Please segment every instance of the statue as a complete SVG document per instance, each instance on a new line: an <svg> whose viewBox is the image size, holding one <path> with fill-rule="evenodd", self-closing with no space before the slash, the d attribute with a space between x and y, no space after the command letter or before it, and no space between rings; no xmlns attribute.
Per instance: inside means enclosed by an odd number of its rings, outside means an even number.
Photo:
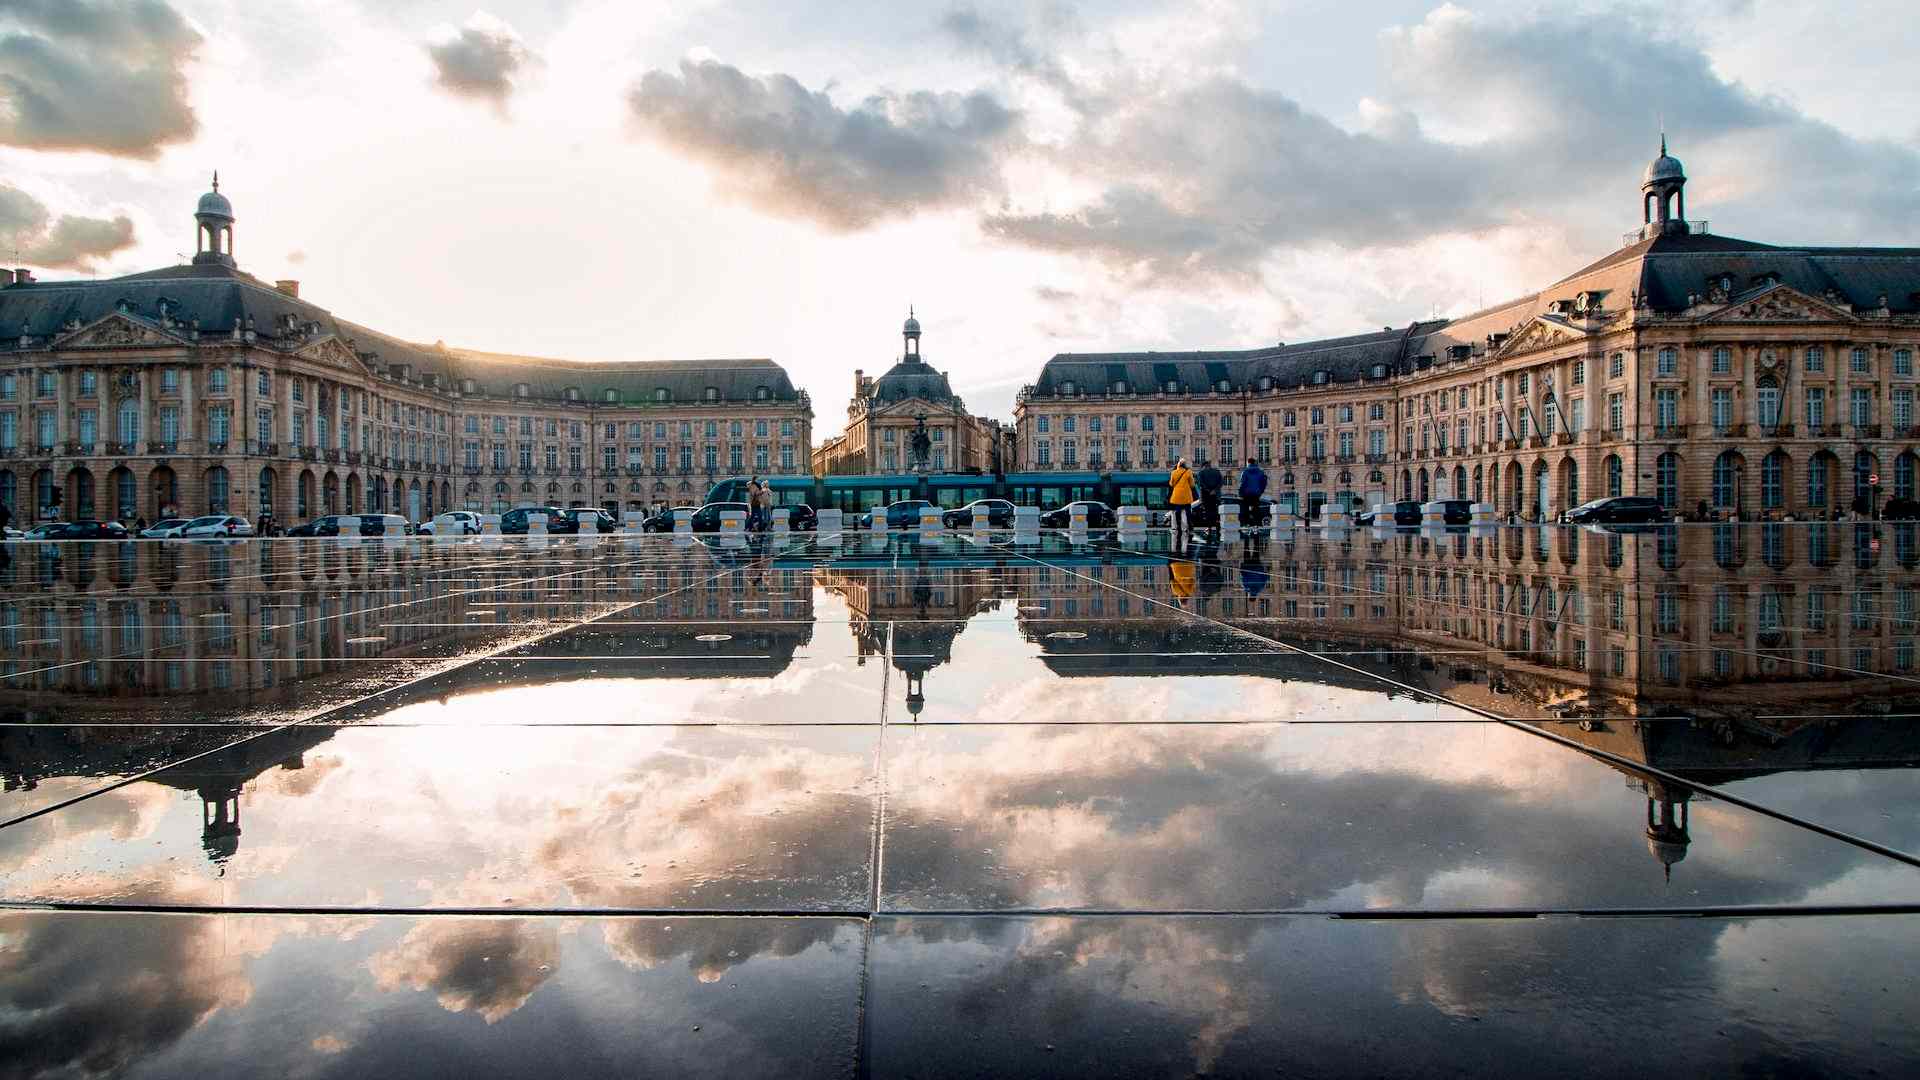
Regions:
<svg viewBox="0 0 1920 1080"><path fill-rule="evenodd" d="M928 469L931 456L931 440L926 427L926 416L922 414L916 417L917 423L910 440L910 458L911 466L914 471L924 471Z"/></svg>

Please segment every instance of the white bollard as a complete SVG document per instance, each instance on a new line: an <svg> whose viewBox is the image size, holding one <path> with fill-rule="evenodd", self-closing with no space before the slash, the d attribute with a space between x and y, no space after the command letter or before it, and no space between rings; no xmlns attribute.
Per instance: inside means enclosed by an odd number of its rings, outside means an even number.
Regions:
<svg viewBox="0 0 1920 1080"><path fill-rule="evenodd" d="M970 515L970 532L976 541L983 541L988 538L991 527L991 516L987 511L977 510Z"/></svg>
<svg viewBox="0 0 1920 1080"><path fill-rule="evenodd" d="M1271 515L1270 522L1271 533L1277 537L1289 534L1296 526L1297 520L1292 513L1276 506Z"/></svg>
<svg viewBox="0 0 1920 1080"><path fill-rule="evenodd" d="M1084 538L1089 524L1089 515L1086 505L1079 503L1075 503L1070 507L1068 517L1068 525L1070 533L1080 538Z"/></svg>
<svg viewBox="0 0 1920 1080"><path fill-rule="evenodd" d="M944 531L944 525L942 511L939 507L928 506L922 508L919 515L918 528L922 533Z"/></svg>
<svg viewBox="0 0 1920 1080"><path fill-rule="evenodd" d="M887 515L887 508L883 505L873 507L868 514L871 522L870 531L876 533L886 533L888 528Z"/></svg>
<svg viewBox="0 0 1920 1080"><path fill-rule="evenodd" d="M629 536L643 534L646 515L642 512L629 510L623 512L621 520L623 532Z"/></svg>
<svg viewBox="0 0 1920 1080"><path fill-rule="evenodd" d="M578 527L578 536L596 536L600 534L598 515L594 513L588 512L577 515Z"/></svg>
<svg viewBox="0 0 1920 1080"><path fill-rule="evenodd" d="M535 536L542 537L547 536L549 532L549 526L548 515L541 513L527 515L527 535L531 537Z"/></svg>
<svg viewBox="0 0 1920 1080"><path fill-rule="evenodd" d="M1345 530L1349 524L1348 514L1345 508L1337 503L1327 503L1322 508L1321 513L1325 528L1330 530L1334 529Z"/></svg>
<svg viewBox="0 0 1920 1080"><path fill-rule="evenodd" d="M1372 524L1376 527L1391 527L1396 524L1394 503L1377 503L1372 506L1373 515Z"/></svg>
<svg viewBox="0 0 1920 1080"><path fill-rule="evenodd" d="M1431 501L1424 504L1422 508L1422 526L1426 529L1442 529L1446 526L1445 515L1445 505L1439 501Z"/></svg>
<svg viewBox="0 0 1920 1080"><path fill-rule="evenodd" d="M771 509L771 515L770 532L777 534L788 534L791 530L790 523L791 509L783 507Z"/></svg>
<svg viewBox="0 0 1920 1080"><path fill-rule="evenodd" d="M1490 503L1474 503L1471 508L1472 524L1476 526L1492 526L1497 524L1497 515L1496 508Z"/></svg>
<svg viewBox="0 0 1920 1080"><path fill-rule="evenodd" d="M1039 508L1034 506L1016 506L1014 513L1014 526L1016 533L1034 534L1038 532L1040 513Z"/></svg>
<svg viewBox="0 0 1920 1080"><path fill-rule="evenodd" d="M1142 506L1129 505L1120 507L1116 513L1118 531L1124 534L1143 532L1147 528L1150 517L1147 509Z"/></svg>
<svg viewBox="0 0 1920 1080"><path fill-rule="evenodd" d="M360 520L359 516L341 516L336 519L336 536L343 538L359 538L361 534Z"/></svg>
<svg viewBox="0 0 1920 1080"><path fill-rule="evenodd" d="M1219 525L1222 538L1226 538L1230 532L1236 536L1240 527L1239 507L1237 503L1231 503L1223 502L1219 507Z"/></svg>
<svg viewBox="0 0 1920 1080"><path fill-rule="evenodd" d="M746 533L746 515L744 511L726 510L719 513L719 533L724 538L743 538Z"/></svg>
<svg viewBox="0 0 1920 1080"><path fill-rule="evenodd" d="M677 535L688 536L692 535L692 520L694 512L689 509L681 508L673 511L673 532Z"/></svg>
<svg viewBox="0 0 1920 1080"><path fill-rule="evenodd" d="M837 541L844 528L843 511L837 508L823 508L816 512L816 535L823 538L830 536L834 538L833 543Z"/></svg>
<svg viewBox="0 0 1920 1080"><path fill-rule="evenodd" d="M500 536L500 521L501 515L489 513L481 515L481 535L486 536Z"/></svg>

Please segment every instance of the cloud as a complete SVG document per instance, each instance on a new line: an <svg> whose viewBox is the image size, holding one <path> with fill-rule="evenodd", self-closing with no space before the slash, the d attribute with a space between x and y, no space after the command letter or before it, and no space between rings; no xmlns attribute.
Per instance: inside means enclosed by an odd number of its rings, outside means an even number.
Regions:
<svg viewBox="0 0 1920 1080"><path fill-rule="evenodd" d="M452 94L487 101L502 111L518 86L516 80L528 68L538 62L537 57L527 49L510 25L484 12L476 12L452 39L425 46L435 68L435 84Z"/></svg>
<svg viewBox="0 0 1920 1080"><path fill-rule="evenodd" d="M985 92L879 94L848 110L783 73L756 78L722 62L686 60L677 72L649 71L628 93L635 129L709 166L724 193L781 216L810 220L835 230L855 230L924 210L976 204L1002 190L999 156L1019 142L1019 116Z"/></svg>
<svg viewBox="0 0 1920 1080"><path fill-rule="evenodd" d="M163 146L190 140L198 130L197 118L188 97L186 70L202 41L201 36L164 0L0 0L0 144L43 150L75 150L146 159L155 158Z"/></svg>

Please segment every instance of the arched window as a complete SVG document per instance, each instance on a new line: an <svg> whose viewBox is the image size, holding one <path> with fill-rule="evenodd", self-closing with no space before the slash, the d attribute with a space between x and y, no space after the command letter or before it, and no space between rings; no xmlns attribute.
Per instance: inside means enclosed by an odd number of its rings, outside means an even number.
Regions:
<svg viewBox="0 0 1920 1080"><path fill-rule="evenodd" d="M1735 452L1727 451L1717 457L1713 467L1711 493L1711 504L1717 508L1733 508L1736 504L1740 458Z"/></svg>
<svg viewBox="0 0 1920 1080"><path fill-rule="evenodd" d="M1762 462L1760 480L1762 508L1772 510L1783 508L1786 476L1789 459L1785 451L1775 450L1767 455Z"/></svg>
<svg viewBox="0 0 1920 1080"><path fill-rule="evenodd" d="M1816 455L1809 461L1807 477L1807 503L1810 508L1826 509L1829 505L1834 460L1830 454L1821 453Z"/></svg>
<svg viewBox="0 0 1920 1080"><path fill-rule="evenodd" d="M214 466L208 470L205 476L205 484L208 512L214 514L223 514L228 512L229 502L229 479L227 470L220 466Z"/></svg>
<svg viewBox="0 0 1920 1080"><path fill-rule="evenodd" d="M1568 458L1566 462L1565 475L1565 506L1569 508L1581 505L1578 462Z"/></svg>
<svg viewBox="0 0 1920 1080"><path fill-rule="evenodd" d="M1781 389L1777 381L1771 378L1764 378L1756 385L1756 420L1764 428L1775 428L1781 423Z"/></svg>
<svg viewBox="0 0 1920 1080"><path fill-rule="evenodd" d="M1606 489L1606 496L1611 497L1621 497L1623 493L1623 464L1621 458L1617 455L1610 455L1605 461Z"/></svg>
<svg viewBox="0 0 1920 1080"><path fill-rule="evenodd" d="M1663 508L1670 510L1678 509L1680 457L1672 452L1665 452L1656 461L1656 497Z"/></svg>

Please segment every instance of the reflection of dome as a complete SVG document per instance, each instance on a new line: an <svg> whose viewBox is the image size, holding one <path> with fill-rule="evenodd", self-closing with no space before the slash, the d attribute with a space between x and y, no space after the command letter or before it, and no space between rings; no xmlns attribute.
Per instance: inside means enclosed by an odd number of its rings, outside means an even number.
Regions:
<svg viewBox="0 0 1920 1080"><path fill-rule="evenodd" d="M1669 868L1686 858L1690 842L1683 836L1678 839L1661 839L1649 832L1647 839L1647 845L1651 854L1665 866Z"/></svg>

